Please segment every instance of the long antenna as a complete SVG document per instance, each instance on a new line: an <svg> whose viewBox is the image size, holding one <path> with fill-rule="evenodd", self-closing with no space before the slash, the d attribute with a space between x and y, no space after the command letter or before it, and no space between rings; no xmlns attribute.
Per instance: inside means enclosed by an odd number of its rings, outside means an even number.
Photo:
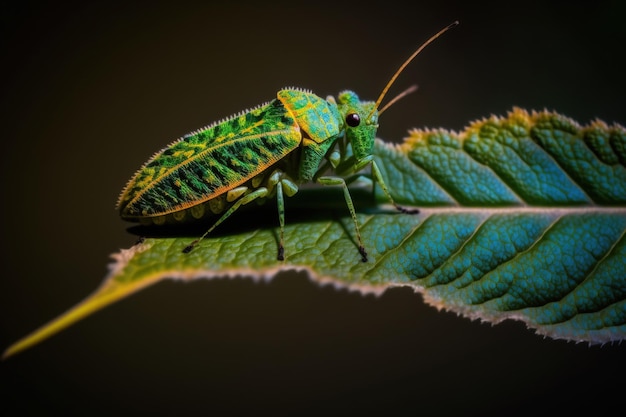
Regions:
<svg viewBox="0 0 626 417"><path fill-rule="evenodd" d="M454 21L434 35L425 42L404 62L394 74L381 93L375 104L375 108L377 110L389 89L395 81L400 74L411 61L427 46L444 33L455 26L459 24L459 21ZM371 117L371 113L368 117Z"/></svg>

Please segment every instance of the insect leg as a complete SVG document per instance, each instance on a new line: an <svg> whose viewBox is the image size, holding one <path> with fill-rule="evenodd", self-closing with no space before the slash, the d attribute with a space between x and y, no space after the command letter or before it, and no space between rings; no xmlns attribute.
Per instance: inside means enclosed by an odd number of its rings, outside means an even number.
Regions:
<svg viewBox="0 0 626 417"><path fill-rule="evenodd" d="M415 214L420 211L417 209L408 209L397 204L393 199L382 177L382 175L375 161L371 160L372 175L375 181L380 185L382 190L386 196L393 205L397 210L403 213L410 214Z"/></svg>
<svg viewBox="0 0 626 417"><path fill-rule="evenodd" d="M359 246L358 250L362 257L362 262L368 262L367 253L363 245L355 210L348 188L344 179L337 177L321 177L316 181L323 185L338 185L342 186L344 193L345 200L349 210L354 223L356 236Z"/></svg>
<svg viewBox="0 0 626 417"><path fill-rule="evenodd" d="M263 187L245 195L235 202L213 225L199 238L195 240L190 244L183 249L183 253L188 253L203 239L210 233L220 224L234 213L237 209L243 205L247 204L254 200L267 196L268 192L267 188Z"/></svg>
<svg viewBox="0 0 626 417"><path fill-rule="evenodd" d="M277 260L281 261L284 260L284 233L285 217L284 194L291 197L297 193L298 189L297 185L282 172L280 170L276 170L270 177L268 181L268 187L271 193L276 186L277 205L279 217L280 230L279 245L277 257Z"/></svg>
<svg viewBox="0 0 626 417"><path fill-rule="evenodd" d="M285 213L283 191L282 182L278 182L276 186L277 202L279 218L280 230L279 247L278 249L277 260L281 261L284 260L284 223L285 225L284 217Z"/></svg>

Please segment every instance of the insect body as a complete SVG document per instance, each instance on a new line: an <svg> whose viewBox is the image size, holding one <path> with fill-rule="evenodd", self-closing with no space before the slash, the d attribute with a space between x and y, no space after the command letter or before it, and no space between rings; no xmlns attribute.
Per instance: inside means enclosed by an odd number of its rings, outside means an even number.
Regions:
<svg viewBox="0 0 626 417"><path fill-rule="evenodd" d="M387 90L404 67L429 43L456 23L438 33L418 49L396 73L383 91L377 102L361 101L353 91L343 91L336 99L329 97L325 100L310 92L298 89L284 89L279 91L276 98L261 106L198 130L185 136L154 155L130 180L119 198L118 205L122 219L152 224L160 224L192 221L210 215L219 215L218 219L201 238L192 242L183 252L189 252L198 242L243 205L259 199L276 198L279 213L280 237L277 259L284 260L284 195L293 196L298 190L298 184L313 181L326 185L341 186L355 227L355 232L362 260L367 262L367 254L361 239L355 211L344 176L354 174L371 164L373 179L378 182L389 200L401 211L410 212L394 203L373 158L373 148L378 126L379 105ZM335 176L323 176L328 169L334 170Z"/></svg>

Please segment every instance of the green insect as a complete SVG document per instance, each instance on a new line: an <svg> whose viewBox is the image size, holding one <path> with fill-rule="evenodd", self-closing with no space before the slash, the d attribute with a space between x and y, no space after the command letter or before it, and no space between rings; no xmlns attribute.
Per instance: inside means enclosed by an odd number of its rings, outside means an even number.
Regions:
<svg viewBox="0 0 626 417"><path fill-rule="evenodd" d="M284 195L291 197L298 191L298 184L314 181L323 185L341 186L353 221L358 248L363 262L367 262L367 253L363 244L353 203L344 176L355 174L370 165L373 177L392 204L401 212L412 213L418 210L407 210L394 202L372 155L380 114L394 102L415 88L409 89L391 101L379 111L379 106L388 90L397 77L422 49L459 22L454 22L433 36L412 54L396 72L383 90L376 102L363 101L352 91L341 92L336 100L330 96L325 100L310 92L298 89L281 89L274 100L253 109L211 125L186 135L154 155L130 180L120 196L117 206L123 219L156 225L189 222L208 216L220 215L216 222L199 238L195 240L182 251L187 253L240 207L253 201L276 197L277 201L280 229L280 237L277 259L284 260ZM331 169L335 172L334 176L322 175Z"/></svg>

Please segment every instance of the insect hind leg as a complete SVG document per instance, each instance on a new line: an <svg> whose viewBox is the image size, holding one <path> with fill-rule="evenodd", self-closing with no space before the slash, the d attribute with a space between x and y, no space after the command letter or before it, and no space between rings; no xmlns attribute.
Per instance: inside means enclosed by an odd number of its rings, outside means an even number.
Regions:
<svg viewBox="0 0 626 417"><path fill-rule="evenodd" d="M188 253L203 239L210 233L219 225L234 213L237 209L243 205L247 204L259 198L267 197L268 193L268 189L264 187L258 189L245 195L237 200L215 223L199 238L193 241L187 246L183 249L183 253Z"/></svg>

